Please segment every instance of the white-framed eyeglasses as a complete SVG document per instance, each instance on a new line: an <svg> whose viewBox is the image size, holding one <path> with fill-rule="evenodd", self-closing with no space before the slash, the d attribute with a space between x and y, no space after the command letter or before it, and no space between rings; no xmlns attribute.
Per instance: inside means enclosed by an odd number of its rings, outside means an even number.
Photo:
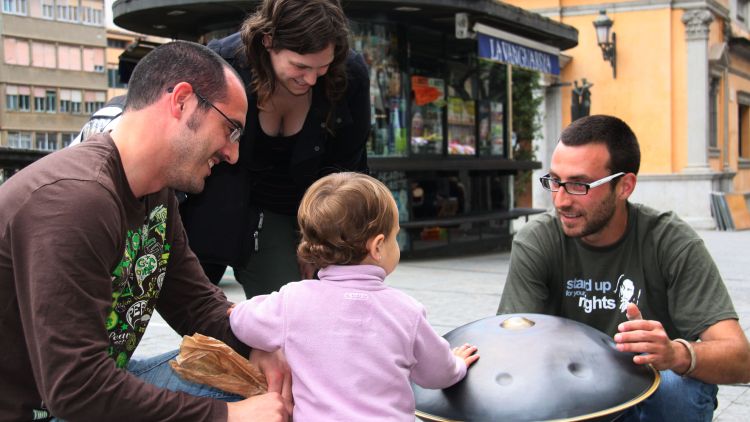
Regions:
<svg viewBox="0 0 750 422"><path fill-rule="evenodd" d="M565 182L561 181L552 177L548 174L540 178L540 181L544 189L553 192L558 192L562 187L568 194L575 195L586 195L590 189L607 183L617 178L625 175L627 173L619 172L590 183L576 182L569 181Z"/></svg>

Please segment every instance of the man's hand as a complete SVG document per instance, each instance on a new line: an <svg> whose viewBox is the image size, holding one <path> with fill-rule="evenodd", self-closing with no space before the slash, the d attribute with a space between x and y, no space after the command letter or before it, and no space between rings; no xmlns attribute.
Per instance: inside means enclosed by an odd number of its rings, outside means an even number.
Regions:
<svg viewBox="0 0 750 422"><path fill-rule="evenodd" d="M227 422L239 422L251 420L255 421L284 422L289 421L289 413L286 409L284 401L279 393L273 392L256 396L237 402L227 402L228 415Z"/></svg>
<svg viewBox="0 0 750 422"><path fill-rule="evenodd" d="M636 353L633 360L636 364L651 364L658 370L674 369L677 373L684 373L691 363L689 353L683 345L670 340L661 323L653 320L644 320L636 304L629 303L626 314L629 321L623 323L618 326L619 333L613 337L618 351Z"/></svg>
<svg viewBox="0 0 750 422"><path fill-rule="evenodd" d="M293 407L292 384L291 372L284 355L280 350L273 352L267 352L253 348L250 355L250 362L259 368L266 378L268 385L268 391L280 394L284 402L287 413L291 415Z"/></svg>

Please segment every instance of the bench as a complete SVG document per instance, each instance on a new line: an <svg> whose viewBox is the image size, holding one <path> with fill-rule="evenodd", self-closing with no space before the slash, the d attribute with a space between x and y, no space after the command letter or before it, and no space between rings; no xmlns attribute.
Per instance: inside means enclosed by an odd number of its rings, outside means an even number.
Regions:
<svg viewBox="0 0 750 422"><path fill-rule="evenodd" d="M514 208L509 210L477 213L472 213L464 215L447 217L440 217L428 219L421 219L412 221L400 222L400 227L406 229L424 228L428 227L447 226L454 226L466 223L509 220L524 217L527 222L529 216L546 212L546 209L532 208Z"/></svg>

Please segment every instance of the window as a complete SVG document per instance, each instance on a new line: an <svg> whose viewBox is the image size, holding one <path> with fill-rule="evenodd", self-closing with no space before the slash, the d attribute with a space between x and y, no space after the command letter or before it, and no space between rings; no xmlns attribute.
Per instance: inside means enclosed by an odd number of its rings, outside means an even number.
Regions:
<svg viewBox="0 0 750 422"><path fill-rule="evenodd" d="M62 133L61 136L61 148L64 148L69 146L78 134L76 133Z"/></svg>
<svg viewBox="0 0 750 422"><path fill-rule="evenodd" d="M32 48L32 66L36 67L51 68L56 68L55 51L55 45L51 43L33 41L31 46Z"/></svg>
<svg viewBox="0 0 750 422"><path fill-rule="evenodd" d="M57 149L57 133L51 132L37 132L35 138L35 143L36 149L40 150L49 151L53 151Z"/></svg>
<svg viewBox="0 0 750 422"><path fill-rule="evenodd" d="M6 85L6 110L10 111L14 111L18 109L18 87L11 85Z"/></svg>
<svg viewBox="0 0 750 422"><path fill-rule="evenodd" d="M72 22L78 22L78 0L57 0L57 19L61 21Z"/></svg>
<svg viewBox="0 0 750 422"><path fill-rule="evenodd" d="M748 12L750 8L750 0L737 0L737 6L736 15L738 21L748 24Z"/></svg>
<svg viewBox="0 0 750 422"><path fill-rule="evenodd" d="M30 86L24 86L6 85L6 110L13 111L30 111Z"/></svg>
<svg viewBox="0 0 750 422"><path fill-rule="evenodd" d="M103 26L103 2L100 0L82 0L80 9L81 13L81 21L85 24L90 25Z"/></svg>
<svg viewBox="0 0 750 422"><path fill-rule="evenodd" d="M8 145L10 148L25 149L32 149L32 145L31 140L32 139L31 132L8 132Z"/></svg>
<svg viewBox="0 0 750 422"><path fill-rule="evenodd" d="M42 88L36 88L35 86L34 90L34 112L46 112L46 101L45 90Z"/></svg>
<svg viewBox="0 0 750 422"><path fill-rule="evenodd" d="M29 49L29 41L12 38L4 38L3 42L4 52L4 61L8 64L27 66L30 64Z"/></svg>
<svg viewBox="0 0 750 422"><path fill-rule="evenodd" d="M34 87L34 112L54 112L56 108L56 91L53 89L47 89L40 87Z"/></svg>
<svg viewBox="0 0 750 422"><path fill-rule="evenodd" d="M82 94L80 90L60 89L60 112L65 113L80 114L81 112Z"/></svg>
<svg viewBox="0 0 750 422"><path fill-rule="evenodd" d="M31 110L30 99L30 86L19 86L18 89L18 94L19 102L18 100L19 107L19 111L25 111L27 112Z"/></svg>
<svg viewBox="0 0 750 422"><path fill-rule="evenodd" d="M56 111L56 101L57 95L55 90L53 89L47 89L46 92L46 96L47 102L46 100L47 109L46 111L51 113Z"/></svg>
<svg viewBox="0 0 750 422"><path fill-rule="evenodd" d="M86 91L84 97L84 110L86 114L92 114L99 109L103 107L106 96L106 92L100 92Z"/></svg>
<svg viewBox="0 0 750 422"><path fill-rule="evenodd" d="M750 105L740 103L738 109L739 113L738 120L738 158L743 159L750 160Z"/></svg>
<svg viewBox="0 0 750 422"><path fill-rule="evenodd" d="M42 17L46 19L54 19L55 12L54 1L55 0L41 0L42 13Z"/></svg>
<svg viewBox="0 0 750 422"><path fill-rule="evenodd" d="M82 111L82 92L79 90L71 90L71 108L70 112L74 114L80 114Z"/></svg>
<svg viewBox="0 0 750 422"><path fill-rule="evenodd" d="M59 45L58 48L58 68L62 69L73 70L79 71L82 70L81 55L81 51L80 47L75 46L71 46Z"/></svg>
<svg viewBox="0 0 750 422"><path fill-rule="evenodd" d="M718 95L720 78L711 77L710 81L709 90L709 119L708 123L709 135L709 148L718 148Z"/></svg>
<svg viewBox="0 0 750 422"><path fill-rule="evenodd" d="M108 87L113 88L126 88L127 84L121 82L120 76L118 68L110 68L107 70L108 74Z"/></svg>
<svg viewBox="0 0 750 422"><path fill-rule="evenodd" d="M60 106L59 111L62 113L67 113L71 112L71 90L65 89L60 89Z"/></svg>
<svg viewBox="0 0 750 422"><path fill-rule="evenodd" d="M90 72L103 72L104 66L104 48L92 48L84 47L83 50L83 70Z"/></svg>
<svg viewBox="0 0 750 422"><path fill-rule="evenodd" d="M5 13L23 15L27 15L28 8L27 7L27 0L3 0L3 12Z"/></svg>
<svg viewBox="0 0 750 422"><path fill-rule="evenodd" d="M128 43L126 40L122 40L109 38L107 40L107 46L111 48L124 49L125 49Z"/></svg>

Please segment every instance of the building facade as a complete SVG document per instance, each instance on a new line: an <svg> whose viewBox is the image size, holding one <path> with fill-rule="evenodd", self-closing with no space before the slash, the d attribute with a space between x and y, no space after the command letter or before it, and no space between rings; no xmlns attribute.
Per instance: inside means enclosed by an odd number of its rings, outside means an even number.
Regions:
<svg viewBox="0 0 750 422"><path fill-rule="evenodd" d="M0 16L0 89L3 99L0 103L0 148L9 149L48 151L56 150L70 143L90 115L104 104L107 94L107 78L105 56L106 40L103 0L3 0Z"/></svg>
<svg viewBox="0 0 750 422"><path fill-rule="evenodd" d="M509 0L508 2L577 28L579 32L579 44L564 53L572 59L561 72L562 128L570 123L574 83L582 83L584 77L591 85L591 114L608 114L620 117L632 127L641 144L642 162L638 185L632 199L665 210L673 210L697 228L714 228L710 196L713 191L750 193L750 4L748 0L627 0L605 2L589 0ZM604 61L593 23L603 9L613 22L611 29L616 35L616 75L611 61ZM537 173L541 176L546 171L551 153L557 140L554 135L536 141L543 166ZM535 206L551 207L549 194L535 186Z"/></svg>

